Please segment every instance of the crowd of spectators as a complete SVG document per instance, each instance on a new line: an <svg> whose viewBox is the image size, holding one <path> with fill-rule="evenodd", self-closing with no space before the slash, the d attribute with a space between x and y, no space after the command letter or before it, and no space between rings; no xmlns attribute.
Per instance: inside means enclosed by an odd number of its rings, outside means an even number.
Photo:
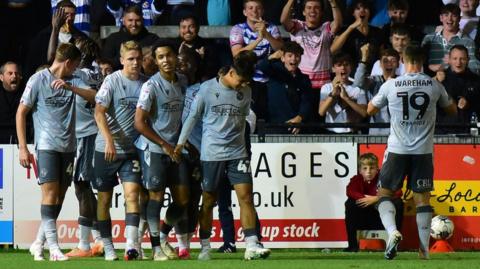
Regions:
<svg viewBox="0 0 480 269"><path fill-rule="evenodd" d="M40 67L52 62L55 50L60 43L76 43L82 40L94 40L100 47L93 65L105 74L120 69L119 48L124 41L135 40L143 47L143 70L146 75L153 75L156 69L151 49L161 38L145 27L155 25L179 25L178 36L174 41L179 52L191 51L199 66L195 80L203 81L212 77L236 55L243 50L255 51L259 59L254 80L250 83L253 99L252 108L258 118L274 124L289 123L389 122L389 113L386 109L376 117L367 118L366 105L386 80L404 74L402 54L408 44L422 45L427 56L424 72L439 80L457 103L459 112L455 119L440 114L437 121L445 123L468 123L473 113L480 113L480 99L479 58L480 38L477 34L479 25L479 0L427 0L421 1L401 0L205 0L8 0L0 2L0 27L3 37L0 41L0 75L1 143L15 143L14 114L26 80ZM320 128L285 128L276 126L269 133L368 133L378 135L388 135L388 129ZM199 36L200 25L232 25L229 39L207 39ZM99 35L101 26L118 26L119 30L102 40ZM439 129L439 133L464 132L467 128ZM290 35L281 37L281 27Z"/></svg>

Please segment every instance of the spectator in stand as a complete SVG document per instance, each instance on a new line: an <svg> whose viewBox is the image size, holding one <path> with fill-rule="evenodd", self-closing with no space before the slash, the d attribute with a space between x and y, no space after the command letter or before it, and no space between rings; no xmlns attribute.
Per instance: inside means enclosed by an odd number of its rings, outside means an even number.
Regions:
<svg viewBox="0 0 480 269"><path fill-rule="evenodd" d="M312 87L316 92L312 95L313 101L313 110L318 112L319 96L319 91L324 84L330 82L331 62L331 54L337 52L330 49L334 35L339 31L342 24L342 15L336 0L329 1L332 11L334 20L326 22L322 24L322 16L325 7L322 0L305 0L303 12L305 16L305 21L291 19L291 13L294 4L294 0L288 0L282 11L281 21L286 30L290 32L291 40L300 44L304 51L299 67L302 73L308 75L311 81ZM317 122L320 120L316 113L312 120Z"/></svg>
<svg viewBox="0 0 480 269"><path fill-rule="evenodd" d="M367 102L373 98L378 92L382 84L386 81L397 76L395 72L398 68L399 61L400 57L398 52L393 49L385 49L381 51L380 60L380 66L382 71L382 75L372 75L367 78L367 66L369 51L369 44L366 44L361 47L362 58L357 67L353 86L358 87L366 91ZM381 123L390 122L390 117L387 107L381 109L381 111L370 118L370 122L375 123ZM370 128L368 132L371 135L388 135L390 132L389 128Z"/></svg>
<svg viewBox="0 0 480 269"><path fill-rule="evenodd" d="M142 62L142 71L145 76L150 77L154 75L154 74L158 72L158 67L155 62L155 59L153 55L152 46L147 46L149 47L143 47L142 50L143 61Z"/></svg>
<svg viewBox="0 0 480 269"><path fill-rule="evenodd" d="M196 55L200 60L199 67L197 70L197 76L203 81L207 80L216 76L217 72L220 67L218 63L219 56L218 58L219 51L216 57L213 54L214 52L212 47L207 40L203 38L198 35L199 29L199 25L197 19L193 15L189 15L180 19L179 28L179 36L178 43L179 53L187 50Z"/></svg>
<svg viewBox="0 0 480 269"><path fill-rule="evenodd" d="M97 60L97 63L98 65L103 78L104 78L112 73L113 73L113 63L109 59L103 58L101 58Z"/></svg>
<svg viewBox="0 0 480 269"><path fill-rule="evenodd" d="M366 94L362 89L353 86L349 78L352 68L351 58L348 54L342 53L338 53L333 58L333 72L335 73L335 77L333 81L323 86L320 93L320 99L319 112L320 116L325 117L325 123L345 123L358 122L368 116L366 111L367 105ZM328 130L333 133L355 133L354 129L350 128L329 128Z"/></svg>
<svg viewBox="0 0 480 269"><path fill-rule="evenodd" d="M459 27L460 15L460 8L454 4L448 4L442 8L440 15L440 19L442 23L442 27L441 31L426 35L422 42L422 47L428 51L428 66L429 70L435 73L441 70L448 68L449 52L450 48L457 44L465 46L467 48L469 56L469 61L468 65L469 69L477 74L480 70L480 64L475 55L475 46L474 41L462 32Z"/></svg>
<svg viewBox="0 0 480 269"><path fill-rule="evenodd" d="M467 66L469 59L468 51L463 45L455 45L450 49L449 56L449 67L447 70L437 72L436 79L443 84L450 97L457 102L457 116L450 116L438 109L438 122L447 123L463 123L468 124L472 113L480 113L480 108L478 105L480 102L480 77L472 72ZM466 132L466 128L450 129L436 129L440 133L462 133Z"/></svg>
<svg viewBox="0 0 480 269"><path fill-rule="evenodd" d="M230 34L230 44L233 57L236 57L241 51L253 51L257 56L258 60L267 58L273 51L281 48L283 44L278 27L263 20L264 9L262 0L244 0L244 6L243 13L246 18L245 22L232 27ZM268 79L260 70L256 69L253 81L250 85L252 92L252 99L253 101L252 108L258 119L265 119L266 115L267 102L266 97L267 94L266 83Z"/></svg>
<svg viewBox="0 0 480 269"><path fill-rule="evenodd" d="M408 32L410 32L410 36L412 41L420 44L422 40L424 35L421 30L419 30L418 26L410 25L406 25L406 21L409 14L409 7L408 0L389 0L388 5L388 14L390 18L390 23L384 25L382 29L384 36L384 41L387 42L391 36L391 31L394 25L399 24L405 24Z"/></svg>
<svg viewBox="0 0 480 269"><path fill-rule="evenodd" d="M389 22L388 9L388 4L386 0L366 0L370 2L371 7L370 11L371 11L370 21L370 25L373 26L381 28L382 27ZM356 4L355 1L349 0L346 1L347 7L350 7Z"/></svg>
<svg viewBox="0 0 480 269"><path fill-rule="evenodd" d="M1 83L0 88L0 122L1 126L0 130L0 144L11 144L16 143L15 116L23 92L22 77L20 67L14 62L8 61L0 66L0 79Z"/></svg>
<svg viewBox="0 0 480 269"><path fill-rule="evenodd" d="M141 47L153 46L160 38L155 34L148 32L143 23L142 11L137 5L127 7L123 14L123 25L118 32L112 34L106 38L102 53L102 57L110 59L114 65L113 67L115 71L121 67L120 60L120 48L121 44L127 41L133 40L139 43Z"/></svg>
<svg viewBox="0 0 480 269"><path fill-rule="evenodd" d="M331 51L337 51L342 50L351 56L354 62L353 68L356 68L356 63L361 59L360 51L360 47L366 43L370 43L370 51L372 54L371 59L377 59L378 52L383 43L383 34L381 29L373 26L369 25L369 20L371 16L372 10L369 0L354 0L351 6L352 11L350 12L355 20L352 24L347 27L340 35L335 38L332 44Z"/></svg>
<svg viewBox="0 0 480 269"><path fill-rule="evenodd" d="M460 28L462 31L462 33L468 35L471 39L475 40L477 32L479 21L479 16L477 16L476 11L479 5L479 0L460 0L459 6L461 11Z"/></svg>
<svg viewBox="0 0 480 269"><path fill-rule="evenodd" d="M81 31L87 35L87 36L90 35L90 13L92 0L71 0L76 7L75 11L74 24L75 28ZM52 15L53 13L54 15L57 9L57 4L62 1L60 0L51 0Z"/></svg>
<svg viewBox="0 0 480 269"><path fill-rule="evenodd" d="M55 56L55 52L59 44L64 43L70 43L74 44L75 40L85 38L89 38L74 26L74 22L76 6L69 0L63 0L58 2L56 10L52 17L51 26L49 26L40 31L36 37L31 42L27 60L27 74L32 74L36 68L44 64L52 62Z"/></svg>
<svg viewBox="0 0 480 269"><path fill-rule="evenodd" d="M115 19L115 24L120 27L123 25L122 21L125 10L130 6L137 6L142 10L143 24L146 26L152 26L155 22L158 17L162 14L162 10L165 8L164 1L160 0L107 0L106 7Z"/></svg>
<svg viewBox="0 0 480 269"><path fill-rule="evenodd" d="M268 97L268 114L267 121L271 123L285 123L298 124L310 118L312 113L312 98L311 83L307 75L303 74L298 67L301 61L301 57L303 53L303 49L297 42L288 41L284 43L283 48L270 55L269 59L264 59L258 64L258 68L270 78L267 83ZM301 130L297 128L276 128L270 133L281 133L285 134L289 133L298 134Z"/></svg>
<svg viewBox="0 0 480 269"><path fill-rule="evenodd" d="M384 228L375 205L379 199L377 195L377 188L379 171L378 164L378 157L371 153L364 153L359 158L359 174L351 178L346 190L348 199L345 203L345 222L348 240L348 247L343 251L348 252L357 252L359 249L357 238L357 231L363 229L368 229L383 230ZM403 216L403 202L401 198L402 194L401 189L395 193L393 200L394 205L397 213L396 218L397 227L401 227Z"/></svg>
<svg viewBox="0 0 480 269"><path fill-rule="evenodd" d="M390 44L393 49L399 54L400 58L399 62L398 67L395 72L397 76L405 74L405 69L402 56L406 48L411 42L410 34L409 30L407 26L403 24L396 24L392 26L390 31L391 35L390 36ZM371 76L382 75L381 61L377 60L374 64L371 71Z"/></svg>

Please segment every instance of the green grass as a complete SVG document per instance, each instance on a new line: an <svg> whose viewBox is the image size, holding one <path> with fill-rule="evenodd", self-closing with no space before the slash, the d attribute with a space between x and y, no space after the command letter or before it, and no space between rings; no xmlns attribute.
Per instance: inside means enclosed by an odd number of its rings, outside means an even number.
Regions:
<svg viewBox="0 0 480 269"><path fill-rule="evenodd" d="M480 267L480 253L472 252L462 252L443 254L432 254L429 261L419 260L417 253L409 252L400 252L395 260L389 261L383 259L383 253L376 252L345 253L337 251L326 253L319 250L291 249L278 250L274 249L271 256L267 260L253 261L243 261L243 251L233 254L213 254L213 260L204 262L195 260L158 262L148 261L134 261L126 262L121 260L114 262L105 262L101 257L72 260L65 262L34 262L28 252L23 250L0 250L0 269L18 268L25 269L57 268L82 269L109 268L120 269L125 268L142 269L157 268L194 269L198 268L205 269L215 268L236 269L266 268L279 269L289 269L302 268L313 269L322 268L333 269L342 268L357 269L361 268L370 269L378 268L383 269L418 269L422 268L449 269L459 268L464 269L472 269ZM196 258L198 252L194 251L191 257Z"/></svg>

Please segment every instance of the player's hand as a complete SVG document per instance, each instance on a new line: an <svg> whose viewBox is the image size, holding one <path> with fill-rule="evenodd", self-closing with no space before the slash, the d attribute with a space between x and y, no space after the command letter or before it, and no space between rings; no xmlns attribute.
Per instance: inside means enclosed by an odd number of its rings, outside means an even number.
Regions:
<svg viewBox="0 0 480 269"><path fill-rule="evenodd" d="M374 196L366 195L364 196L366 197L358 199L356 202L356 204L360 207L364 208L372 205L378 202L379 199L378 196Z"/></svg>
<svg viewBox="0 0 480 269"><path fill-rule="evenodd" d="M457 106L460 109L466 109L468 105L468 102L465 97L460 97L458 101Z"/></svg>
<svg viewBox="0 0 480 269"><path fill-rule="evenodd" d="M72 88L70 84L65 81L61 79L57 79L53 81L50 86L52 86L50 87L56 90L59 90L63 88L64 89L68 90L72 90Z"/></svg>
<svg viewBox="0 0 480 269"><path fill-rule="evenodd" d="M198 160L200 156L200 154L196 148L191 144L187 142L185 146L186 150L187 149L189 157L192 160Z"/></svg>
<svg viewBox="0 0 480 269"><path fill-rule="evenodd" d="M178 163L180 161L176 159L174 152L174 147L168 143L164 143L162 146L163 151L170 157L173 161Z"/></svg>
<svg viewBox="0 0 480 269"><path fill-rule="evenodd" d="M26 168L30 168L30 161L32 157L28 149L29 148L21 148L19 151L19 161L21 166Z"/></svg>
<svg viewBox="0 0 480 269"><path fill-rule="evenodd" d="M116 150L113 142L107 142L105 146L105 160L108 162L113 162L116 158Z"/></svg>
<svg viewBox="0 0 480 269"><path fill-rule="evenodd" d="M184 147L185 146L181 144L177 144L174 150L174 154L173 152L174 158L179 160L181 159L182 151Z"/></svg>
<svg viewBox="0 0 480 269"><path fill-rule="evenodd" d="M298 124L302 122L302 117L299 115L298 115L293 118L287 121L286 122L286 123L291 124ZM289 131L291 131L291 133L296 135L297 134L300 132L300 128L288 128Z"/></svg>
<svg viewBox="0 0 480 269"><path fill-rule="evenodd" d="M58 30L65 24L66 19L66 15L63 8L57 8L57 9L53 15L52 18L52 28Z"/></svg>

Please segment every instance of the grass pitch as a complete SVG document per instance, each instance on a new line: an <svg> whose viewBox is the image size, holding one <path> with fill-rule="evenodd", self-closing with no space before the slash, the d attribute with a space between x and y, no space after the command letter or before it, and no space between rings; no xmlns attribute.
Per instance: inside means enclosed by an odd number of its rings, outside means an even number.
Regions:
<svg viewBox="0 0 480 269"><path fill-rule="evenodd" d="M80 269L109 268L120 269L124 268L137 269L161 268L190 269L208 269L212 268L239 269L269 268L276 269L294 269L298 268L315 269L319 268L334 269L344 268L353 269L415 269L419 268L452 269L456 268L467 269L480 268L480 252L461 252L441 254L431 254L431 260L425 261L418 259L418 254L413 252L401 252L394 260L388 261L384 259L382 252L343 253L335 250L329 253L316 249L273 249L271 256L267 260L249 261L243 261L243 250L233 254L225 254L213 253L211 261L196 261L198 251L193 251L191 260L178 260L162 262L154 262L150 260L128 262L121 260L113 262L106 262L100 257L71 260L64 262L34 262L27 250L0 250L0 269L7 269L13 268L28 269L57 268ZM123 252L118 251L119 257L123 257ZM150 255L148 249L146 254ZM49 254L46 250L45 255Z"/></svg>

